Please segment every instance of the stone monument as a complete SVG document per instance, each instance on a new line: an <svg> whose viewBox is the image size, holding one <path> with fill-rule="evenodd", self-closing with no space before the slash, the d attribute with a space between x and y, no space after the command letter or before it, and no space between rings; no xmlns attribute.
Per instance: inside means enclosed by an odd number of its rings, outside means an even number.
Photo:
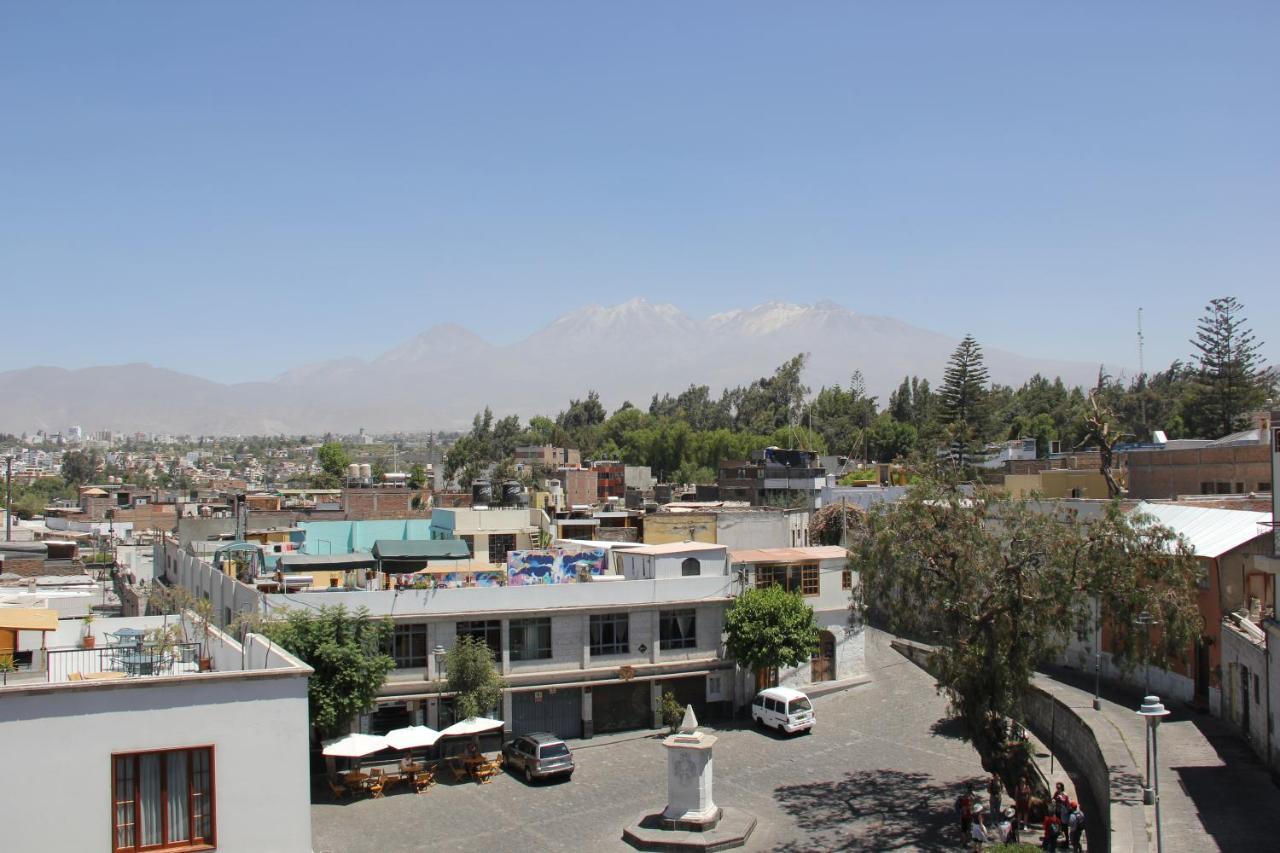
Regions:
<svg viewBox="0 0 1280 853"><path fill-rule="evenodd" d="M686 850L709 851L743 846L757 823L754 817L737 809L718 807L713 800L713 747L718 738L699 731L696 717L691 706L687 706L679 730L663 740L667 755L668 802L662 812L644 815L624 831L624 839L637 848L644 850Z"/></svg>

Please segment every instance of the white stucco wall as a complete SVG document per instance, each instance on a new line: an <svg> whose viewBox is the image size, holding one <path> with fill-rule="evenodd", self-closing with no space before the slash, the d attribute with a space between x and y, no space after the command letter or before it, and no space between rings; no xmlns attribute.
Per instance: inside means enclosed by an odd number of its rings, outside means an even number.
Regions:
<svg viewBox="0 0 1280 853"><path fill-rule="evenodd" d="M214 746L216 828L218 851L305 853L311 849L306 676L298 676L165 679L151 683L129 682L54 685L26 691L11 686L0 690L0 752L9 771L0 775L0 802L11 819L5 821L2 847L6 850L111 850L112 804L112 753L210 745Z"/></svg>

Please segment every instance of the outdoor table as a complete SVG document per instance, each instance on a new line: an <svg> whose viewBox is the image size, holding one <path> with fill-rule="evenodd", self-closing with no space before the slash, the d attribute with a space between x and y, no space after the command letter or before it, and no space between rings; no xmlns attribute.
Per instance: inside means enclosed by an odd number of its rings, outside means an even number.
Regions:
<svg viewBox="0 0 1280 853"><path fill-rule="evenodd" d="M160 667L164 659L163 655L151 653L133 653L121 655L119 659L120 664L124 666L126 673L142 675L151 675Z"/></svg>
<svg viewBox="0 0 1280 853"><path fill-rule="evenodd" d="M478 767L486 763L487 759L481 755L475 756L464 756L462 760L466 768L467 773L474 778Z"/></svg>

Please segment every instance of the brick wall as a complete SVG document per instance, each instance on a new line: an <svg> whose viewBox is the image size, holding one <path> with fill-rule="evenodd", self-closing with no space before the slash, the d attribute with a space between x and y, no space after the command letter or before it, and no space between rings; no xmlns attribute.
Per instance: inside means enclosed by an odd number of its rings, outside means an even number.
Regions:
<svg viewBox="0 0 1280 853"><path fill-rule="evenodd" d="M428 492L403 489L348 489L343 491L343 510L346 520L391 519L426 518L430 515ZM414 507L414 497L419 499L417 508Z"/></svg>
<svg viewBox="0 0 1280 853"><path fill-rule="evenodd" d="M1271 489L1271 464L1269 448L1262 444L1239 447L1219 447L1181 450L1143 451L1127 453L1129 497L1142 499L1159 498L1172 498L1178 495L1202 494L1202 484L1229 484L1230 491L1246 493Z"/></svg>

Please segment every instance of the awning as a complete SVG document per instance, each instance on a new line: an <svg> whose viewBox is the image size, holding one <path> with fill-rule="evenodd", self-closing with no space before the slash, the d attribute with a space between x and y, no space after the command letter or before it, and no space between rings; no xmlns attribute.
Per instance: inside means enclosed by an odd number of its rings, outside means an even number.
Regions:
<svg viewBox="0 0 1280 853"><path fill-rule="evenodd" d="M42 631L56 631L58 627L58 611L48 608L32 608L0 607L0 628L7 629Z"/></svg>
<svg viewBox="0 0 1280 853"><path fill-rule="evenodd" d="M458 539L428 540L401 540L381 539L375 541L372 552L375 558L384 560L391 559L419 560L432 559L469 559L471 555L465 541Z"/></svg>

